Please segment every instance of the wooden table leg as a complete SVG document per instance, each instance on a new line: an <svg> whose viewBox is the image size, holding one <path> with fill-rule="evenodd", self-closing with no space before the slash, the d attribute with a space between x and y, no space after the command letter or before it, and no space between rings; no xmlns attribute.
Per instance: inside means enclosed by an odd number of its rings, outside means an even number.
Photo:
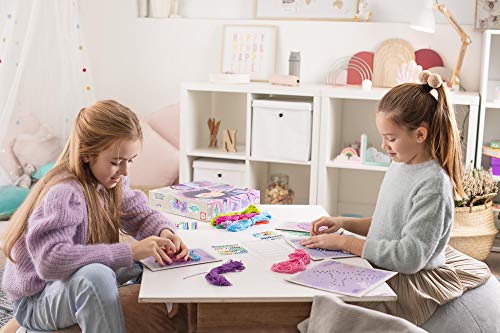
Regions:
<svg viewBox="0 0 500 333"><path fill-rule="evenodd" d="M310 316L311 303L200 303L198 304L191 304L188 308L189 332L256 332L297 332L297 324Z"/></svg>
<svg viewBox="0 0 500 333"><path fill-rule="evenodd" d="M198 304L194 303L190 303L192 304L187 304L187 323L188 331L189 333L193 333L197 332L197 308Z"/></svg>

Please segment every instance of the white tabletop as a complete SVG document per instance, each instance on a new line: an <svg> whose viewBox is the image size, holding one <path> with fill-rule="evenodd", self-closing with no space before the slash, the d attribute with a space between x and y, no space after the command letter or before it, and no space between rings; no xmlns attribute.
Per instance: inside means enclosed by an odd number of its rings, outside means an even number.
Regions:
<svg viewBox="0 0 500 333"><path fill-rule="evenodd" d="M379 286L361 297L346 296L302 286L283 280L291 275L273 272L270 268L272 264L289 259L286 255L294 250L283 240L262 241L251 235L258 232L272 230L277 226L285 222L307 222L328 214L321 206L313 205L261 205L259 209L270 212L273 217L270 224L253 226L242 232L229 232L224 229L217 229L204 222L198 221L198 230L180 230L179 234L190 248L201 248L224 261L152 272L145 267L139 295L139 302L207 303L236 302L311 302L314 296L324 294L335 295L346 301L354 302L359 301L396 301L396 295L386 283ZM246 269L240 272L223 274L233 285L224 287L211 285L205 279L204 274L198 275L183 279L194 274L205 272L230 260L241 260ZM249 251L245 254L221 256L210 247L214 245L225 245L238 243ZM365 259L357 257L337 260L360 266L372 267ZM167 214L173 222L186 221L196 221L179 216ZM312 267L322 261L312 261L307 267ZM287 237L294 237L292 234L282 233Z"/></svg>

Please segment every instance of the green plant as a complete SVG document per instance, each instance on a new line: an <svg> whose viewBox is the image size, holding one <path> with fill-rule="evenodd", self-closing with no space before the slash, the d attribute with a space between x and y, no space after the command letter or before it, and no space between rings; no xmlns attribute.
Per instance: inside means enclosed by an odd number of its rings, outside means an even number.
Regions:
<svg viewBox="0 0 500 333"><path fill-rule="evenodd" d="M498 191L497 181L494 181L491 170L485 170L482 168L477 168L467 167L464 171L462 182L463 188L467 197L460 200L455 201L455 207L460 207L477 206L482 205L492 200L497 195Z"/></svg>

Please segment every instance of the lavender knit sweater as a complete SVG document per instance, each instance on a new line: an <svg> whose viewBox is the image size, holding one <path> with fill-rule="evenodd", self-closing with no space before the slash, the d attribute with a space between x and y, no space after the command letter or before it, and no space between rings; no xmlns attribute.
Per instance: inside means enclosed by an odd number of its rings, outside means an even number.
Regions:
<svg viewBox="0 0 500 333"><path fill-rule="evenodd" d="M129 266L133 263L131 248L129 244L122 243L110 244L86 244L88 221L86 202L81 185L75 181L65 181L54 186L47 192L40 205L36 209L28 220L27 230L14 246L12 255L17 264L7 261L2 282L2 287L13 301L35 294L43 290L48 281L63 280L83 266L93 263L101 263L114 269ZM121 219L122 229L137 239L140 240L152 235L159 235L161 230L167 228L175 233L175 228L164 215L148 206L146 197L141 191L132 191L128 185L128 179L124 176L123 183L123 190L122 213L132 213Z"/></svg>

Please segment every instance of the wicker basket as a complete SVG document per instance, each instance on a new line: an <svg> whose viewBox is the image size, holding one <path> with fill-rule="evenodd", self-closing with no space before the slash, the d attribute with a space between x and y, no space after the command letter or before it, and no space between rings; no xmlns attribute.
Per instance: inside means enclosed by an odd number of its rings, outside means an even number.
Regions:
<svg viewBox="0 0 500 333"><path fill-rule="evenodd" d="M484 205L468 207L455 208L455 216L450 239L449 245L461 252L475 259L483 261L489 256L495 237L498 231L495 227L491 200Z"/></svg>

